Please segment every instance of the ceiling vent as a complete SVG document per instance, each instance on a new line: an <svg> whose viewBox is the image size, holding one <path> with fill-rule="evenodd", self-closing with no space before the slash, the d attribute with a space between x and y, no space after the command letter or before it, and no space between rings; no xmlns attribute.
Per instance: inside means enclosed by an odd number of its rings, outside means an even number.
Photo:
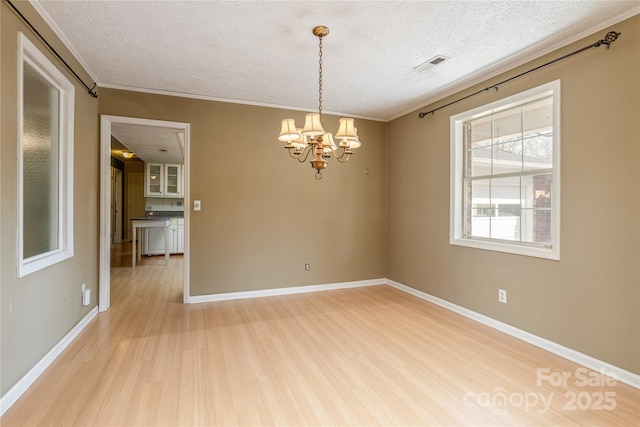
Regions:
<svg viewBox="0 0 640 427"><path fill-rule="evenodd" d="M422 72L426 71L435 66L443 62L448 58L442 55L438 55L434 57L415 67L414 66L414 71Z"/></svg>

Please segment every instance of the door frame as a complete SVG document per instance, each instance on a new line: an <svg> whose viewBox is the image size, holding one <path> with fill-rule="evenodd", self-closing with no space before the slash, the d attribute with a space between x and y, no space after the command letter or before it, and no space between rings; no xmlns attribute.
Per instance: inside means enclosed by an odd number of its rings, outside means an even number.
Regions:
<svg viewBox="0 0 640 427"><path fill-rule="evenodd" d="M184 138L184 179L183 183L184 195L184 256L183 303L189 303L189 295L190 225L190 168L190 123L176 122L108 115L101 115L100 144L100 239L99 280L99 312L107 311L110 307L110 234L111 230L110 203L111 132L111 124L116 123L153 126L158 127L166 127L183 130Z"/></svg>
<svg viewBox="0 0 640 427"><path fill-rule="evenodd" d="M115 222L115 230L110 230L112 234L112 244L117 244L122 242L123 232L124 210L124 205L123 190L124 184L123 179L124 175L123 171L112 166L111 173L112 171L111 204L112 225ZM115 187L116 199L113 201L113 190Z"/></svg>
<svg viewBox="0 0 640 427"><path fill-rule="evenodd" d="M130 220L133 216L131 213L131 207L132 203L131 190L132 187L131 182L133 177L142 177L143 179L141 190L144 194L144 180L145 172L132 172L128 174L127 184L126 182L128 191L127 192L127 198L126 202L127 208L127 214L125 217L125 221L128 225ZM126 241L132 241L132 228L129 226L127 226L126 231Z"/></svg>

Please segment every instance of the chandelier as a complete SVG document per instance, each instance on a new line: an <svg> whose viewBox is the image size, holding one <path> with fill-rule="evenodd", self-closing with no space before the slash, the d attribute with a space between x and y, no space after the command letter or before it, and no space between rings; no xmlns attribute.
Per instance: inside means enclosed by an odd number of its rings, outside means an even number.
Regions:
<svg viewBox="0 0 640 427"><path fill-rule="evenodd" d="M313 34L319 38L319 84L318 113L308 113L305 117L305 123L303 128L297 128L294 119L283 119L281 125L281 131L278 139L284 142L290 156L303 164L311 156L310 164L317 171L315 177L320 180L322 176L321 171L327 167L328 159L333 155L340 163L345 163L356 148L361 146L354 123L354 118L339 118L338 132L334 135L330 132L325 132L322 117L322 83L323 69L322 50L323 46L322 39L329 34L329 28L324 26L318 26L312 29Z"/></svg>

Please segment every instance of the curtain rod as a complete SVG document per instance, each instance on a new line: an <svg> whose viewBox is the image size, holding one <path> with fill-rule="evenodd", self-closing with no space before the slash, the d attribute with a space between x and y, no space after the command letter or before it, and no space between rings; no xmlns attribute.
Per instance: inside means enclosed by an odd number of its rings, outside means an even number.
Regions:
<svg viewBox="0 0 640 427"><path fill-rule="evenodd" d="M13 4L10 0L4 0L13 10L28 26L50 50L62 63L76 78L87 90L89 95L97 99L98 95L94 90L97 85L94 81L93 87L90 88L81 78L71 67L58 53L47 41L36 29L29 21Z"/></svg>
<svg viewBox="0 0 640 427"><path fill-rule="evenodd" d="M484 92L494 89L497 91L499 86L506 83L521 77L557 62L592 48L598 47L602 45L606 45L606 50L610 49L610 45L622 34L612 31L607 33L604 39L599 40L592 44L565 55L561 57L536 67L512 77L468 95L455 100L444 105L431 110L427 112L421 112L417 115L422 119L429 114L433 114L437 111L444 108L457 103Z"/></svg>

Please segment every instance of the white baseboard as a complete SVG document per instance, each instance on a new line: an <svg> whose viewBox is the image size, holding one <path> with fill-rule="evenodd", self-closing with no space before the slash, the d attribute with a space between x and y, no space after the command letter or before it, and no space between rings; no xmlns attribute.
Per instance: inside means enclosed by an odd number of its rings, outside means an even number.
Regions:
<svg viewBox="0 0 640 427"><path fill-rule="evenodd" d="M66 335L26 374L4 395L0 399L0 417L4 414L39 377L79 334L98 313L98 307L96 306Z"/></svg>
<svg viewBox="0 0 640 427"><path fill-rule="evenodd" d="M353 288L378 285L387 284L387 279L376 279L336 283L330 284L312 285L284 288L280 288L252 291L237 292L217 294L194 296L188 297L188 303L200 303L222 301L240 299L264 297L313 292L342 289Z"/></svg>
<svg viewBox="0 0 640 427"><path fill-rule="evenodd" d="M593 370L601 372L619 381L636 388L640 389L640 375L628 371L574 350L491 318L447 301L415 289L389 279L386 279L385 283L393 287L442 307L483 324L569 360Z"/></svg>

